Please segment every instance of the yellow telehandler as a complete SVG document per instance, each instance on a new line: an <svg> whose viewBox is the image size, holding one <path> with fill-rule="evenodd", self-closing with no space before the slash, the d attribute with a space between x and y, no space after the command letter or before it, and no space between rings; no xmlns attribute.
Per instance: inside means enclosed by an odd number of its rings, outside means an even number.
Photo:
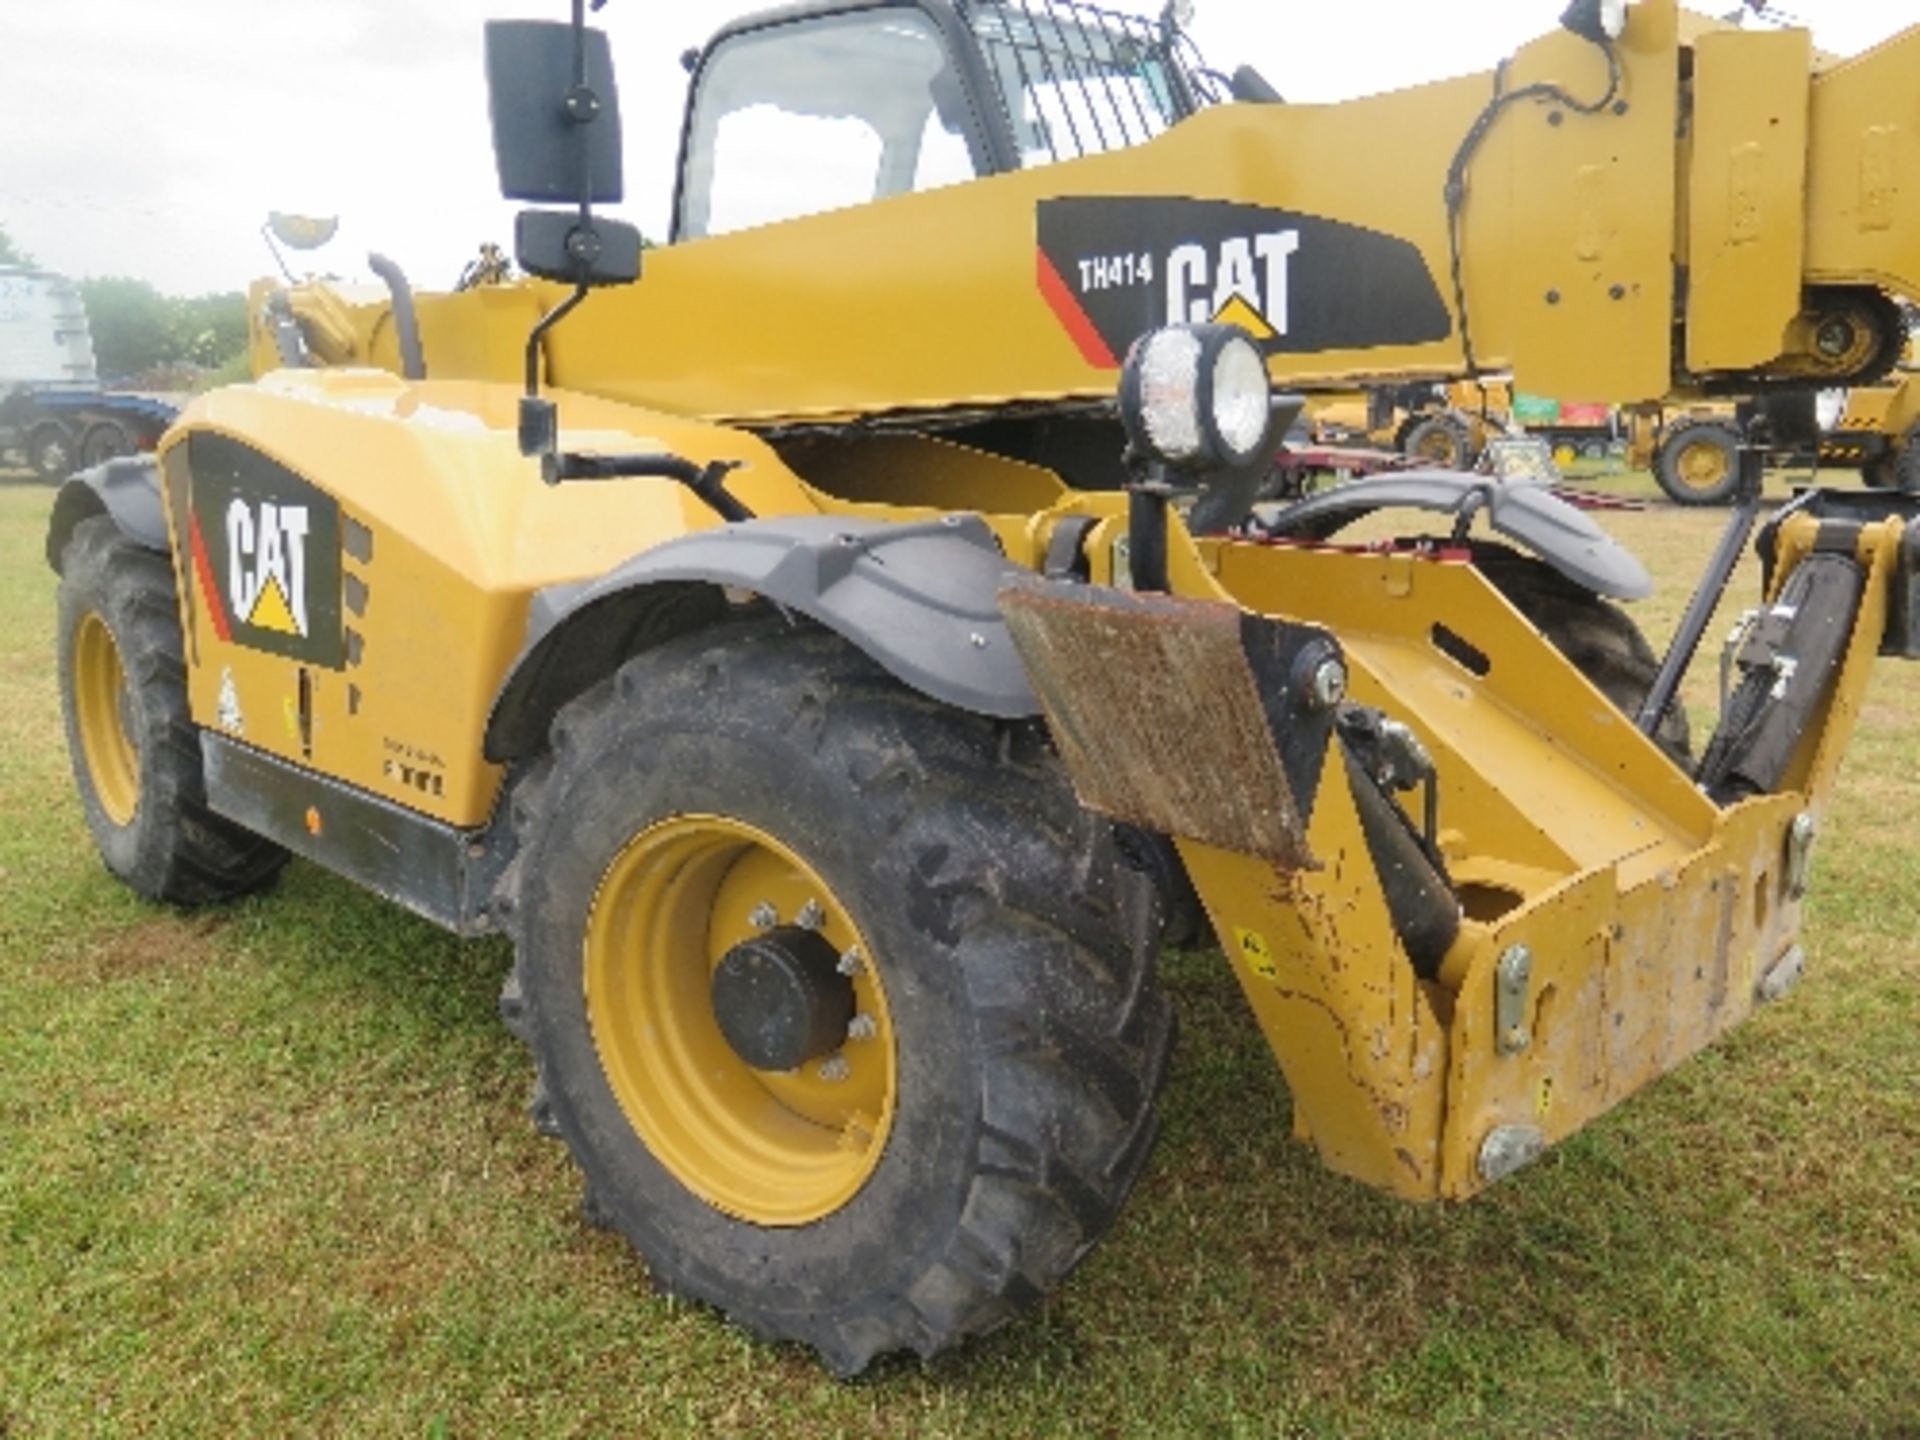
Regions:
<svg viewBox="0 0 1920 1440"><path fill-rule="evenodd" d="M1740 33L1655 1L1583 0L1497 72L1333 106L1285 105L1257 73L1208 71L1176 22L1060 0L810 0L728 25L693 57L672 237L658 248L596 209L621 198L618 102L608 47L574 0L572 23L493 22L486 38L495 151L522 274L421 295L389 264L378 302L319 282L255 290L258 379L198 397L149 460L116 460L65 485L49 522L65 720L80 800L107 867L144 897L189 906L258 888L296 853L463 935L505 934L515 949L500 1011L534 1061L533 1119L578 1160L588 1215L634 1243L661 1291L709 1302L757 1334L806 1343L843 1376L900 1349L930 1356L1004 1323L1060 1283L1111 1223L1147 1160L1174 1026L1154 965L1164 939L1209 923L1291 1088L1298 1130L1338 1172L1413 1201L1461 1200L1506 1177L1793 986L1814 849L1876 653L1920 657L1920 528L1911 496L1810 493L1765 526L1766 592L1728 656L1729 705L1697 747L1673 697L1757 518L1757 468L1664 658L1618 606L1650 588L1636 560L1540 486L1444 471L1396 472L1276 508L1250 506L1296 404L1275 391L1506 373L1528 391L1631 404L1697 385L1738 395L1872 382L1899 352L1897 298L1920 296L1920 29L1816 73L1805 32ZM1399 506L1432 533L1391 545L1337 543L1358 515Z"/></svg>

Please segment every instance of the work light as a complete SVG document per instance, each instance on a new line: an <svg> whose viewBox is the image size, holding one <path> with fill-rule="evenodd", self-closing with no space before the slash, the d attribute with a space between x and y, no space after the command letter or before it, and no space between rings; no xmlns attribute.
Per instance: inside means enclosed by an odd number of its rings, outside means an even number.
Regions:
<svg viewBox="0 0 1920 1440"><path fill-rule="evenodd" d="M1272 388L1263 353L1247 332L1228 324L1179 325L1150 332L1135 342L1125 363L1120 392L1121 416L1134 452L1180 471L1238 468L1259 457L1270 430Z"/></svg>

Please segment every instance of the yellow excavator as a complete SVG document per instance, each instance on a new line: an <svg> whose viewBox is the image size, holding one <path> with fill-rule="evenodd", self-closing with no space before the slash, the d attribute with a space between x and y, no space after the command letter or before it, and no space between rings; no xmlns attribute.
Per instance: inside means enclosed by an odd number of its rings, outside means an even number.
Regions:
<svg viewBox="0 0 1920 1440"><path fill-rule="evenodd" d="M494 22L486 32L494 145L520 272L429 295L386 264L380 299L315 282L255 290L257 380L197 398L150 460L117 460L64 486L49 522L64 717L81 805L108 870L156 903L204 904L266 885L291 853L329 868L460 934L511 938L501 1015L532 1053L532 1118L579 1162L588 1218L629 1238L661 1291L710 1303L756 1334L809 1344L840 1375L900 1349L930 1356L1004 1323L1059 1284L1112 1222L1147 1161L1174 1025L1154 964L1169 937L1211 927L1289 1084L1298 1132L1338 1172L1411 1201L1462 1200L1502 1180L1792 987L1810 961L1801 912L1875 655L1920 656L1920 502L1893 492L1807 494L1761 530L1766 589L1726 655L1728 704L1697 740L1674 696L1757 520L1759 453L1741 452L1742 498L1664 657L1620 607L1650 589L1638 561L1540 485L1426 469L1361 481L1282 507L1252 505L1297 402L1283 391L1509 374L1528 392L1632 404L1689 389L1735 397L1877 382L1900 353L1899 300L1920 297L1919 29L1844 63L1817 66L1805 31L1742 33L1658 1L1582 0L1498 71L1338 105L1287 105L1256 72L1208 70L1168 12L1135 18L1069 0L810 0L729 24L693 57L671 239L656 248L599 208L621 199L619 104L608 46L574 0L572 23ZM1389 508L1411 513L1397 544L1339 544L1350 521Z"/></svg>

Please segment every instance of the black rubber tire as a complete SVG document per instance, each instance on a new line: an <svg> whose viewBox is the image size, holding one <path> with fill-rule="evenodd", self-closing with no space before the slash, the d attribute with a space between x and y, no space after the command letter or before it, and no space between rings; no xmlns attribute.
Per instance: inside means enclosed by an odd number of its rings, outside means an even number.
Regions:
<svg viewBox="0 0 1920 1440"><path fill-rule="evenodd" d="M1897 483L1896 465L1899 458L1898 452L1890 448L1865 461L1861 467L1862 482L1867 489L1890 490L1895 488Z"/></svg>
<svg viewBox="0 0 1920 1440"><path fill-rule="evenodd" d="M1449 469L1470 470L1475 458L1471 429L1460 419L1448 412L1421 418L1410 425L1404 433L1402 450L1407 457Z"/></svg>
<svg viewBox="0 0 1920 1440"><path fill-rule="evenodd" d="M510 804L519 848L496 896L496 912L517 946L501 1014L536 1058L535 1123L563 1137L584 1174L586 1217L621 1232L647 1260L657 1290L709 1303L763 1338L802 1342L843 1378L900 1349L928 1357L1001 1325L1056 1286L1107 1228L1143 1168L1156 1130L1155 1106L1172 1038L1172 1017L1153 970L1160 920L1149 879L1120 860L1110 826L1081 810L1037 723L1005 724L964 714L908 691L836 636L760 621L689 635L636 657L557 716L550 751L516 787ZM806 859L858 923L886 986L900 1066L893 1125L877 1167L853 1198L822 1219L784 1229L734 1219L693 1194L644 1146L612 1091L594 1046L583 992L582 929L608 863L648 823L685 812L730 816L775 836Z"/></svg>
<svg viewBox="0 0 1920 1440"><path fill-rule="evenodd" d="M1888 487L1912 495L1920 494L1920 424L1910 428L1887 458Z"/></svg>
<svg viewBox="0 0 1920 1440"><path fill-rule="evenodd" d="M1115 836L1122 858L1133 868L1147 874L1157 892L1161 917L1160 944L1177 949L1205 949L1217 943L1213 926L1172 838L1130 826L1116 825Z"/></svg>
<svg viewBox="0 0 1920 1440"><path fill-rule="evenodd" d="M57 484L65 480L75 468L74 442L63 428L54 424L44 424L30 434L27 449L29 466L40 480L47 483Z"/></svg>
<svg viewBox="0 0 1920 1440"><path fill-rule="evenodd" d="M1655 455L1654 475L1662 490L1676 503L1688 506L1726 505L1732 498L1739 486L1739 434L1732 426L1716 421L1678 421L1663 438ZM1724 478L1712 485L1690 486L1680 468L1681 455L1689 449L1702 444L1710 445L1723 452L1726 463Z"/></svg>
<svg viewBox="0 0 1920 1440"><path fill-rule="evenodd" d="M1618 606L1592 593L1544 562L1491 542L1474 542L1472 549L1475 567L1570 661L1632 721L1651 692L1661 661L1635 622ZM1692 765L1691 721L1677 696L1668 706L1654 739L1658 746L1684 768Z"/></svg>
<svg viewBox="0 0 1920 1440"><path fill-rule="evenodd" d="M172 572L167 558L128 541L109 517L96 515L78 523L64 550L57 601L58 670L66 738L84 814L107 869L145 899L186 907L208 904L256 890L268 884L286 863L288 852L214 814L207 806L198 728L190 721L182 643ZM80 744L74 685L75 636L82 619L97 614L112 635L126 673L125 725L139 758L138 802L129 822L117 825L103 806Z"/></svg>
<svg viewBox="0 0 1920 1440"><path fill-rule="evenodd" d="M121 425L112 421L102 421L88 428L82 440L80 452L80 469L90 469L110 459L134 454L136 447L132 435Z"/></svg>

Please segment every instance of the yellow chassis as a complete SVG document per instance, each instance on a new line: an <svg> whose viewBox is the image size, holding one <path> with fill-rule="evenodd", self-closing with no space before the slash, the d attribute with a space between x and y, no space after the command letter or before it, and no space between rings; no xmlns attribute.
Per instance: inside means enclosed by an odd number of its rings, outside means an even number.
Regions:
<svg viewBox="0 0 1920 1440"><path fill-rule="evenodd" d="M1783 792L1722 811L1461 559L1191 538L1174 524L1170 590L1222 614L1252 613L1325 626L1345 650L1353 697L1413 726L1437 765L1441 846L1467 916L1435 980L1418 980L1402 948L1362 837L1337 744L1305 830L1303 863L1277 864L1257 846L1181 838L1180 851L1294 1094L1300 1126L1334 1168L1409 1198L1464 1197L1484 1185L1489 1136L1523 1149L1561 1139L1746 1016L1766 981L1790 979L1800 906L1789 838L1800 816L1817 817L1850 734L1885 621L1902 524L1892 519L1861 532L1867 590L1831 701L1805 737ZM645 538L719 523L671 480L545 488L513 445L511 389L486 385L406 384L385 373L329 371L283 376L201 400L164 457L170 477L192 432L243 433L328 487L372 537L370 558L352 567L367 596L348 666L336 677L213 635L204 605L185 604L194 719L224 729L224 702L251 718L247 745L472 833L487 824L503 774L476 751L488 708L512 660L534 589L602 572ZM752 437L577 396L563 398L567 444L745 460L731 488L764 516L821 512L916 521L995 495L1052 502L987 517L1014 563L1037 569L1060 522L1090 516L1091 582L1111 586L1127 528L1124 496L1071 493L1043 472L927 439L892 437L888 456L922 491L916 506L851 500L805 483ZM1140 717L1118 784L1180 766L1205 774L1213 738L1247 733L1233 692L1183 690L1173 653L1155 674L1122 676ZM1520 946L1531 960L1519 1003L1525 1046L1501 1043L1500 964ZM1202 803L1217 817L1244 803L1245 771L1221 764ZM1082 794L1128 818L1180 835L1184 816L1106 800L1078 773ZM1817 523L1801 516L1783 527L1777 585L1811 546ZM1477 675L1434 644L1437 619L1487 659ZM193 594L191 537L174 535L183 594ZM302 694L316 709L304 728L293 713Z"/></svg>
<svg viewBox="0 0 1920 1440"><path fill-rule="evenodd" d="M1293 855L1281 858L1219 819L1249 813L1241 770L1205 762L1218 737L1254 734L1247 692L1172 686L1199 631L1174 629L1155 673L1119 677L1114 768L1075 772L1083 797L1173 836L1294 1094L1301 1128L1334 1168L1408 1198L1465 1197L1705 1045L1793 977L1806 823L1817 824L1885 625L1902 524L1888 519L1860 532L1868 588L1829 701L1807 730L1781 793L1720 810L1467 564L1455 559L1195 539L1173 526L1170 590L1216 617L1248 613L1325 627L1345 650L1354 698L1412 726L1437 765L1439 842L1467 915L1434 980L1415 976L1365 844L1337 744ZM1449 268L1442 184L1454 149L1492 93L1485 76L1338 107L1225 105L1133 150L649 253L646 281L595 300L553 334L546 355L567 449L740 462L729 489L762 518L820 513L911 521L963 510L983 513L1014 564L1038 570L1062 521L1086 517L1093 585L1114 584L1126 499L1068 490L1051 472L917 434L860 434L805 468L725 420L755 426L1109 400L1114 376L1079 350L1034 283L1034 207L1060 197L1209 196L1331 217L1399 239L1435 278ZM529 282L419 300L430 382L409 385L376 368L286 372L200 400L165 446L167 513L183 597L194 719L280 761L468 835L486 827L504 778L478 744L542 588L594 579L648 547L719 523L691 493L666 479L545 488L512 433L524 334L561 290ZM1910 130L1920 28L1853 61L1816 72L1804 33L1742 35L1699 23L1666 0L1642 0L1622 46L1623 106L1596 118L1522 108L1495 128L1474 167L1463 254L1481 360L1532 391L1630 402L1673 391L1675 321L1693 373L1798 373L1814 347L1801 313L1807 288L1857 286L1920 295L1920 157ZM185 447L198 434L239 437L332 498L367 544L345 560L347 661L335 671L232 643L212 631L196 577ZM1450 333L1418 343L1272 355L1275 379L1312 386L1455 374L1462 354L1450 296ZM390 306L349 302L320 286L293 294L307 342L322 365L395 366ZM1594 48L1560 33L1521 51L1510 83L1549 79L1597 95L1606 77ZM1199 786L1180 806L1151 791L1175 753ZM1813 543L1813 520L1784 526L1776 585ZM1434 643L1439 621L1486 660L1472 671ZM1296 163L1323 154L1393 156L1393 163L1344 169ZM1677 145L1683 55L1690 68L1691 126Z"/></svg>

